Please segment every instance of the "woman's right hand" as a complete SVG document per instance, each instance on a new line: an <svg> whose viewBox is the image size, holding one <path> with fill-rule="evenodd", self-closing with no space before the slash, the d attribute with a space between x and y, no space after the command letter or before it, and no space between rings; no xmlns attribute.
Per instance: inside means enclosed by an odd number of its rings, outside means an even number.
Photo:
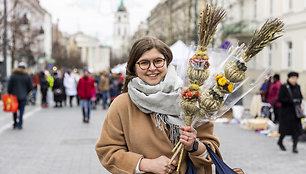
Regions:
<svg viewBox="0 0 306 174"><path fill-rule="evenodd" d="M147 159L145 158L141 160L139 166L139 170L145 172L149 172L157 174L168 174L173 172L177 164L177 163L175 160L173 161L171 166L169 168L168 164L170 161L170 159L165 156L160 156L160 157L153 159Z"/></svg>

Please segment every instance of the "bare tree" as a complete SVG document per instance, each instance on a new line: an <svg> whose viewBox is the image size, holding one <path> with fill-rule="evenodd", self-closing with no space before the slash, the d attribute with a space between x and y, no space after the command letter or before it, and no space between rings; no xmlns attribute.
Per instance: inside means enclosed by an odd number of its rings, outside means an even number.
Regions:
<svg viewBox="0 0 306 174"><path fill-rule="evenodd" d="M60 44L60 42L56 41L55 41L52 46L52 53L54 60L55 58L55 64L53 64L59 68L73 68L71 67L83 68L87 65L81 61L81 55L79 50L69 50L69 55L65 45Z"/></svg>
<svg viewBox="0 0 306 174"><path fill-rule="evenodd" d="M39 47L38 38L44 32L42 28L38 29L31 29L29 23L26 13L21 16L19 14L18 9L20 5L21 1L19 0L14 0L12 8L11 8L8 13L7 32L8 30L7 37L7 46L11 59L11 64L13 69L15 61L25 61L30 66L36 64L35 56L44 55L42 49L37 48ZM0 13L0 29L4 30L3 29L3 15L4 14ZM3 45L3 41L1 37L0 46L2 51ZM1 34L3 32L0 30Z"/></svg>
<svg viewBox="0 0 306 174"><path fill-rule="evenodd" d="M128 56L127 54L122 55L124 56L118 57L113 54L112 53L110 60L110 68L112 68L117 65L120 64L127 62Z"/></svg>
<svg viewBox="0 0 306 174"><path fill-rule="evenodd" d="M149 33L157 37L168 44L171 45L178 40L182 40L185 43L190 44L194 43L195 39L194 35L195 29L194 18L195 20L194 10L195 0L184 0L178 2L174 0L167 0L162 4L158 5L153 12L153 16L149 18L152 27L149 26ZM161 13L164 17L159 17Z"/></svg>

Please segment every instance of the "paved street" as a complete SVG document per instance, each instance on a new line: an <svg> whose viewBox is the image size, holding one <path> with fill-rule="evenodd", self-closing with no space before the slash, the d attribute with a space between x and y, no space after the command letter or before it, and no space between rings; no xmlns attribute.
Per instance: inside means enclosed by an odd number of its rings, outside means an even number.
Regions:
<svg viewBox="0 0 306 174"><path fill-rule="evenodd" d="M89 174L108 173L100 164L94 150L94 146L96 141L99 136L103 120L107 111L102 110L100 106L92 112L92 116L89 124L84 124L81 119L81 109L78 107L65 107L60 109L56 108L42 109L37 106L27 106L23 130L12 130L12 124L11 115L0 110L0 173L11 174L77 174ZM285 139L285 144L288 150L287 152L281 152L276 144L277 138L268 137L254 132L242 129L238 125L217 123L216 122L215 131L221 142L221 149L224 159L229 166L243 168L246 174L290 174L288 173L302 174L306 173L306 142L298 144L299 155L291 153L291 142L289 137Z"/></svg>
<svg viewBox="0 0 306 174"><path fill-rule="evenodd" d="M69 108L71 107L42 109L30 106L26 108L26 112L23 130L12 130L12 124L11 115L0 111L0 173L3 174L74 174L89 174L108 173L100 164L94 149L95 142L99 136L102 126L102 122L106 113L100 106L98 110L92 112L92 116L89 125L82 122L81 110L79 107Z"/></svg>
<svg viewBox="0 0 306 174"><path fill-rule="evenodd" d="M215 134L220 138L221 144L221 152L223 156L224 160L230 167L235 168L242 168L246 174L292 174L290 173L299 174L306 174L306 142L300 142L298 145L299 154L292 154L292 144L291 137L286 137L284 140L284 144L288 150L286 152L280 151L280 150L276 143L277 143L278 138L265 136L254 131L249 130L245 130L241 128L237 125L228 125L220 123L217 123L215 127Z"/></svg>

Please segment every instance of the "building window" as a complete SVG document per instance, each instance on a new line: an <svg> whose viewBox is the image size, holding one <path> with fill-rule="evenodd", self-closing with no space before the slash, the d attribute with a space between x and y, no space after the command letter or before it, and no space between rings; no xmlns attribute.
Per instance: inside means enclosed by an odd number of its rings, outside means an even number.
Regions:
<svg viewBox="0 0 306 174"><path fill-rule="evenodd" d="M244 12L244 2L242 1L240 1L240 20L244 19L243 18L244 13L243 15Z"/></svg>
<svg viewBox="0 0 306 174"><path fill-rule="evenodd" d="M306 70L306 37L304 40L304 54L303 52L304 56L303 54L304 60L303 58L304 64L304 70Z"/></svg>
<svg viewBox="0 0 306 174"><path fill-rule="evenodd" d="M121 19L119 15L118 17L118 21L119 23Z"/></svg>
<svg viewBox="0 0 306 174"><path fill-rule="evenodd" d="M269 45L268 48L268 66L271 67L272 65L272 45Z"/></svg>
<svg viewBox="0 0 306 174"><path fill-rule="evenodd" d="M287 48L287 67L290 68L292 67L292 56L293 58L292 53L292 42L290 41L288 41L286 46Z"/></svg>
<svg viewBox="0 0 306 174"><path fill-rule="evenodd" d="M292 11L293 5L293 4L292 0L289 0L288 4L289 2L288 6L289 4L289 11Z"/></svg>
<svg viewBox="0 0 306 174"><path fill-rule="evenodd" d="M254 0L254 17L256 20L257 14L257 0Z"/></svg>
<svg viewBox="0 0 306 174"><path fill-rule="evenodd" d="M286 13L291 12L293 8L293 4L292 0L283 0L283 9L284 13Z"/></svg>
<svg viewBox="0 0 306 174"><path fill-rule="evenodd" d="M273 0L270 0L270 16L273 16Z"/></svg>

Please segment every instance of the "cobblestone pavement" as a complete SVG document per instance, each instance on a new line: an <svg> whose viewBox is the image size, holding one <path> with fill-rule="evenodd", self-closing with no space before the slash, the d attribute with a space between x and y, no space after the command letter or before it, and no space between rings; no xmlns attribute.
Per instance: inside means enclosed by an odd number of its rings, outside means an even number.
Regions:
<svg viewBox="0 0 306 174"><path fill-rule="evenodd" d="M3 174L86 174L105 174L109 173L101 166L94 149L94 146L100 133L106 112L101 109L101 106L92 112L89 125L82 122L81 107L71 107L41 109L37 107L30 106L26 108L25 122L22 130L13 130L12 125L11 114L0 111L0 142L0 173Z"/></svg>
<svg viewBox="0 0 306 174"><path fill-rule="evenodd" d="M95 142L99 136L106 111L101 109L101 106L92 111L90 123L85 125L82 121L81 111L80 107L70 107L42 109L38 106L27 106L23 130L13 130L11 114L0 111L0 173L3 174L93 174L109 174L100 164L94 149ZM215 133L220 138L221 144L221 152L226 163L230 166L243 168L246 174L288 174L292 173L299 174L306 174L306 143L298 143L299 154L292 154L291 149L292 144L289 137L286 137L284 143L289 151L281 152L276 144L278 138L269 137L250 131L242 129L237 125L229 124L215 123Z"/></svg>
<svg viewBox="0 0 306 174"><path fill-rule="evenodd" d="M245 130L236 125L217 123L215 125L215 133L219 138L221 142L221 146L220 146L224 161L232 168L242 168L246 174L292 174L290 173L299 174L306 174L306 142L299 142L298 147L299 154L292 154L292 142L289 136L284 139L284 144L287 148L287 152L280 151L280 150L276 143L277 143L278 137L269 137L255 132L250 130Z"/></svg>

